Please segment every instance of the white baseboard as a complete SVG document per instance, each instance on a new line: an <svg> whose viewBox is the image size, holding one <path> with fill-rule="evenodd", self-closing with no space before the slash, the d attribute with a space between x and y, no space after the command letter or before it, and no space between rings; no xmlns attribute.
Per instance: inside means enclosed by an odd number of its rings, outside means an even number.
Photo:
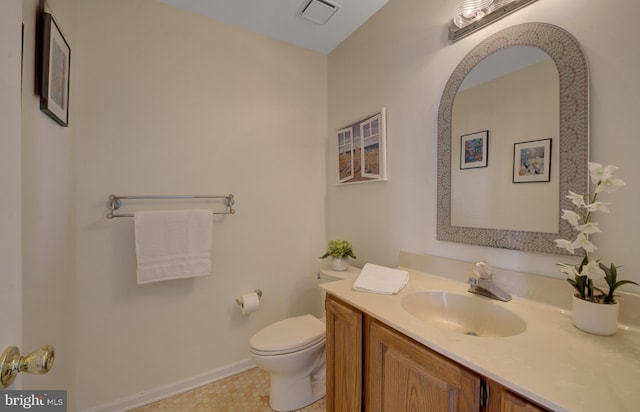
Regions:
<svg viewBox="0 0 640 412"><path fill-rule="evenodd" d="M83 409L83 412L124 412L140 406L144 405L182 393L213 382L217 381L253 368L257 366L248 358L208 372L207 372L156 388L129 396L109 403L96 406L87 409Z"/></svg>

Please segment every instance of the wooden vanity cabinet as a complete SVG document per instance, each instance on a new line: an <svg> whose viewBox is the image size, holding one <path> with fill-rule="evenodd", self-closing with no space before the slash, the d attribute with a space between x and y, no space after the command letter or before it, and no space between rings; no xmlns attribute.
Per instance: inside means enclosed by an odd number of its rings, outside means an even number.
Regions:
<svg viewBox="0 0 640 412"><path fill-rule="evenodd" d="M362 392L363 352L362 339L363 313L345 303L338 300L330 295L326 295L326 383L327 387L326 400L326 412L351 412L363 410L362 405Z"/></svg>
<svg viewBox="0 0 640 412"><path fill-rule="evenodd" d="M327 334L327 385L326 408L328 412L353 412L357 411L378 412L426 411L540 412L546 411L502 386L460 365L374 319L331 295L327 295L326 304Z"/></svg>

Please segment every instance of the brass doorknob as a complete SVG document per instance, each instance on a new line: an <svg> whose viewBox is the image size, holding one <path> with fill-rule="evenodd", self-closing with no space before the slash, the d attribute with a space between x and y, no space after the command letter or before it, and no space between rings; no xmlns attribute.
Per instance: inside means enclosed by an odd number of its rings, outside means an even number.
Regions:
<svg viewBox="0 0 640 412"><path fill-rule="evenodd" d="M24 372L36 374L43 374L48 372L52 367L54 360L54 346L47 345L30 353L22 358L18 348L14 346L10 346L5 349L0 357L0 387L8 387L13 381L19 372Z"/></svg>

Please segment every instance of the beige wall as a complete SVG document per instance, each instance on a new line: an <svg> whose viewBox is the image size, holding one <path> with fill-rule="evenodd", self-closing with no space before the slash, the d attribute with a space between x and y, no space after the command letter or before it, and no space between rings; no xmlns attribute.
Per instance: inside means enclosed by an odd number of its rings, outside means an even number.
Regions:
<svg viewBox="0 0 640 412"><path fill-rule="evenodd" d="M24 0L23 4L24 40L22 103L22 176L23 338L22 352L26 353L46 344L52 344L56 350L55 366L48 375L23 375L24 389L67 389L71 410L73 409L75 366L74 336L75 316L74 238L72 217L74 212L73 191L73 168L71 158L73 142L73 129L61 127L39 109L39 96L34 90L34 71L35 29L38 0ZM73 51L76 43L73 3L67 0L50 0L49 4ZM73 94L77 84L72 80L71 88L70 107L78 103ZM69 119L72 125L76 120L72 114Z"/></svg>
<svg viewBox="0 0 640 412"><path fill-rule="evenodd" d="M21 162L20 153L21 149L20 98L20 41L22 8L20 0L10 0L2 3L2 11L0 15L0 122L2 130L0 137L0 186L3 200L0 206L0 280L2 284L0 291L0 299L4 309L0 313L0 325L2 329L0 336L0 348L11 346L21 347L22 322L21 311L22 300L21 291L21 247L21 181L20 174Z"/></svg>
<svg viewBox="0 0 640 412"><path fill-rule="evenodd" d="M558 256L519 252L436 241L436 155L437 113L444 86L455 67L471 48L488 36L508 26L526 22L548 22L568 30L581 43L590 66L591 86L591 160L620 166L619 177L627 181L627 186L606 198L614 204L611 215L599 215L598 219L604 232L592 238L602 250L597 255L624 265L624 277L640 281L640 265L629 243L640 229L636 211L640 195L640 187L636 181L640 171L636 157L640 147L635 121L639 104L640 84L635 80L640 60L640 47L637 42L640 31L632 16L640 10L640 5L632 0L618 0L615 7L605 3L574 0L537 2L452 45L447 39L446 26L451 17L452 1L391 0L386 6L329 55L329 135L339 127L382 106L387 107L388 182L336 188L333 158L328 156L327 194L328 238L340 236L350 239L358 252L359 263L372 262L387 265L398 264L398 250L402 249L471 261L486 260L497 266L560 278L555 262L567 260ZM326 150L332 154L333 146L329 142Z"/></svg>
<svg viewBox="0 0 640 412"><path fill-rule="evenodd" d="M268 324L284 317L321 310L315 275L324 262L318 259L324 248L324 195L327 88L325 56L149 0L127 1L84 0L77 2L77 33L74 72L78 82L75 153L77 248L77 398L80 409L103 405L220 368L249 357L248 342L251 335ZM133 226L131 218L106 220L106 202L111 193L122 195L167 194L236 194L236 215L215 217L213 231L213 272L212 276L137 286ZM242 318L235 297L258 288L264 292L261 311ZM169 207L222 207L221 202L164 203ZM125 204L126 212L162 206L162 202Z"/></svg>

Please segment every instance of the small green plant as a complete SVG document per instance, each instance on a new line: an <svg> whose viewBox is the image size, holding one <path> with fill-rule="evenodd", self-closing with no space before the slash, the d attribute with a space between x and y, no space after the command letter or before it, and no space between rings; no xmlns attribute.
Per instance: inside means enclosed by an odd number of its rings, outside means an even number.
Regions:
<svg viewBox="0 0 640 412"><path fill-rule="evenodd" d="M350 257L355 259L356 257L353 251L352 245L348 241L344 240L333 240L329 241L327 250L325 254L319 258L323 259L329 257L329 256L337 258L342 257Z"/></svg>

